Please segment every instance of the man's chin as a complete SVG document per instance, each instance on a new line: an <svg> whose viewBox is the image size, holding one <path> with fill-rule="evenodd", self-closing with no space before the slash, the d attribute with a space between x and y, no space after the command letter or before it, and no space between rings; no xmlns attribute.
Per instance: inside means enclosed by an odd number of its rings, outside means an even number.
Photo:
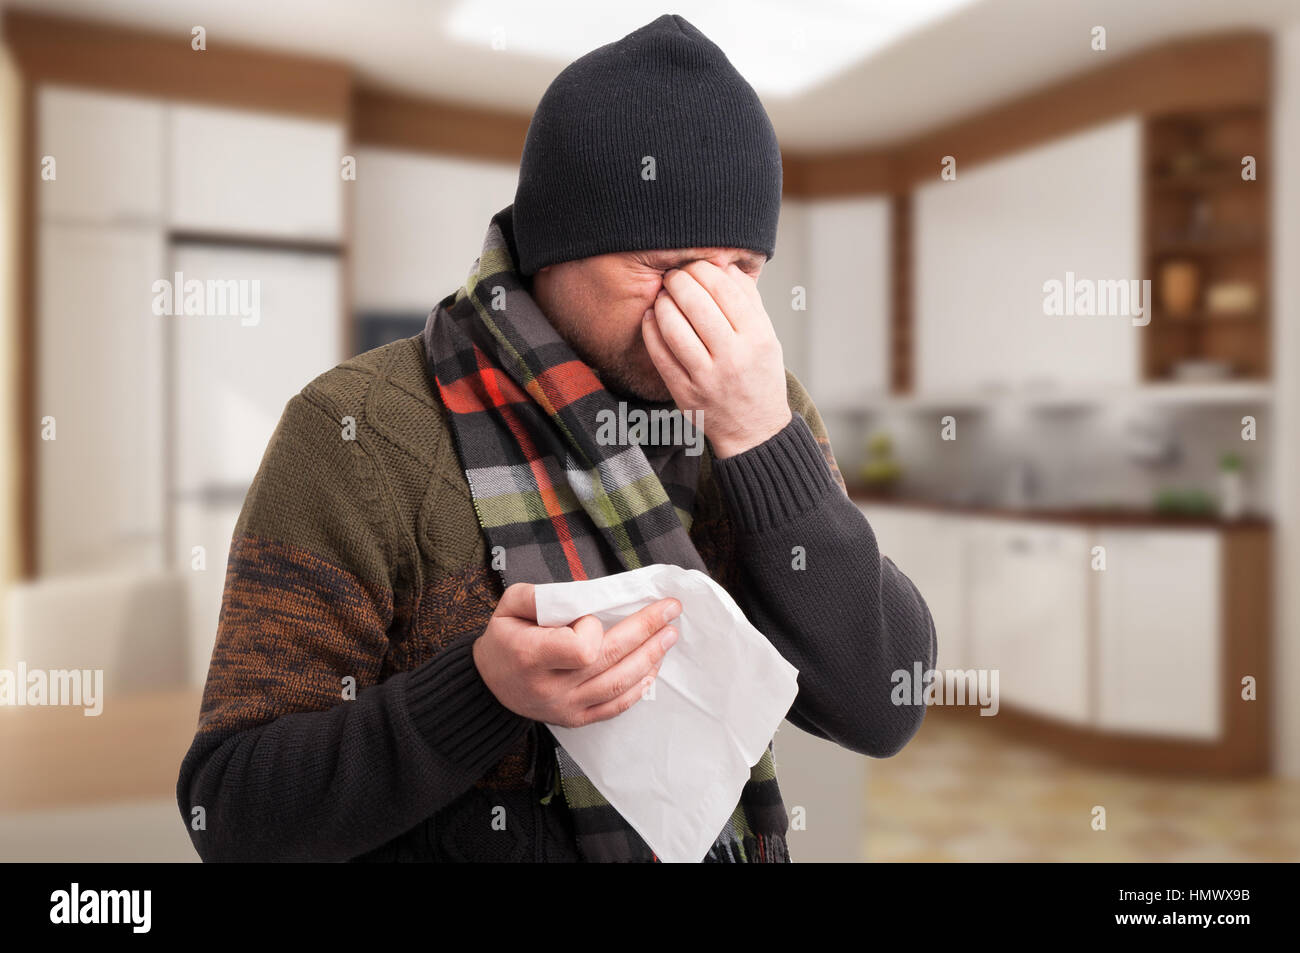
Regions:
<svg viewBox="0 0 1300 953"><path fill-rule="evenodd" d="M643 376L639 376L634 379L619 375L601 375L603 384L610 393L617 397L657 403L673 400L671 393L662 379L656 374L654 379L650 380Z"/></svg>

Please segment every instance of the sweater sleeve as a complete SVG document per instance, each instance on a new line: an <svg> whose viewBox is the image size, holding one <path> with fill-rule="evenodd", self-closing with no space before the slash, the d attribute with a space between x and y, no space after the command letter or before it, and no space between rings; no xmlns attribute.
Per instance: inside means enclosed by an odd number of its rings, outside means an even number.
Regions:
<svg viewBox="0 0 1300 953"><path fill-rule="evenodd" d="M408 830L466 791L509 749L530 722L501 705L482 681L472 659L472 637L454 643L417 669L379 679L395 617L394 594L401 582L394 551L403 539L372 459L358 439L344 439L341 417L301 394L290 401L271 440L237 521L226 572L220 619L194 740L181 765L176 798L193 844L204 861L344 861L370 851Z"/></svg>
<svg viewBox="0 0 1300 953"><path fill-rule="evenodd" d="M797 726L861 754L884 758L895 754L913 737L924 717L924 706L894 703L895 671L913 672L916 662L925 670L932 668L937 654L937 638L929 610L915 586L879 549L867 518L848 497L819 414L793 374L786 375L793 415L787 427L764 443L734 457L713 461L715 476L736 530L741 590L736 600L753 623L798 670L799 693L787 719Z"/></svg>

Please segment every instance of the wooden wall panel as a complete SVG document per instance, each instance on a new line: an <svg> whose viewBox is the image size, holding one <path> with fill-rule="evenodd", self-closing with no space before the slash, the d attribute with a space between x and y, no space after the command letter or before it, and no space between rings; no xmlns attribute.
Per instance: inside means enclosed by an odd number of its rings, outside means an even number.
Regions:
<svg viewBox="0 0 1300 953"><path fill-rule="evenodd" d="M224 45L219 36L209 36L208 51L192 52L188 34L153 33L10 10L5 15L5 32L27 79L70 83L191 100L353 119L353 142L508 162L518 162L530 116L468 106L357 84L348 66L324 60ZM796 199L901 192L938 173L941 156L955 155L962 169L1130 112L1163 112L1266 103L1271 82L1268 34L1247 32L1176 41L1113 61L1098 53L1098 67L909 140L877 147L813 153L792 150L784 153L785 195Z"/></svg>
<svg viewBox="0 0 1300 953"><path fill-rule="evenodd" d="M226 44L219 34L208 33L206 51L192 51L189 32L158 33L11 10L4 15L4 34L27 81L61 83L224 106L245 107L324 118L346 119L352 83L351 70L344 65L320 59Z"/></svg>
<svg viewBox="0 0 1300 953"><path fill-rule="evenodd" d="M891 276L890 371L890 391L897 396L912 393L915 378L914 367L915 353L913 276L913 235L912 196L908 193L893 195L891 202Z"/></svg>
<svg viewBox="0 0 1300 953"><path fill-rule="evenodd" d="M904 190L938 175L943 155L956 156L959 171L1126 114L1198 110L1266 103L1270 88L1270 39L1266 34L1251 32L1177 41L1112 61L1100 54L1097 68L892 146L833 154L795 156L801 166L799 182L803 194L817 197Z"/></svg>
<svg viewBox="0 0 1300 953"><path fill-rule="evenodd" d="M430 99L364 87L355 89L353 104L353 141L359 145L381 146L414 151L506 162L517 164L520 160L529 122L529 116L461 106Z"/></svg>

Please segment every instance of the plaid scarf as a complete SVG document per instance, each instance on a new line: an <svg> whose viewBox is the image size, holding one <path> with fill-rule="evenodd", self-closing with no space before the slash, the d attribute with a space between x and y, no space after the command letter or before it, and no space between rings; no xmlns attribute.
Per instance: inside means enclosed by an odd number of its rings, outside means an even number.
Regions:
<svg viewBox="0 0 1300 953"><path fill-rule="evenodd" d="M506 585L521 581L539 584L595 578L660 562L708 572L689 535L701 458L678 445L611 444L597 439L597 421L617 418L618 402L552 327L517 273L510 206L493 216L481 252L464 286L442 300L430 314L423 335L429 370L444 403L481 528ZM771 742L745 785L739 804L704 860L723 862L789 862L784 834L789 826L776 781ZM659 861L648 846L589 781L548 730L543 733L554 747L560 789L573 816L580 855L587 861ZM671 402L640 407L672 407Z"/></svg>

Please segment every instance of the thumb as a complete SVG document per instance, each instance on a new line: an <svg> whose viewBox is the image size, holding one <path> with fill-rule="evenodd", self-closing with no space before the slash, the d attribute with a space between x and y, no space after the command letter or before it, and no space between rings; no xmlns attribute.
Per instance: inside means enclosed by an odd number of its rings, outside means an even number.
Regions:
<svg viewBox="0 0 1300 953"><path fill-rule="evenodd" d="M536 625L536 615L535 584L519 582L507 587L497 605L496 614L527 620Z"/></svg>

